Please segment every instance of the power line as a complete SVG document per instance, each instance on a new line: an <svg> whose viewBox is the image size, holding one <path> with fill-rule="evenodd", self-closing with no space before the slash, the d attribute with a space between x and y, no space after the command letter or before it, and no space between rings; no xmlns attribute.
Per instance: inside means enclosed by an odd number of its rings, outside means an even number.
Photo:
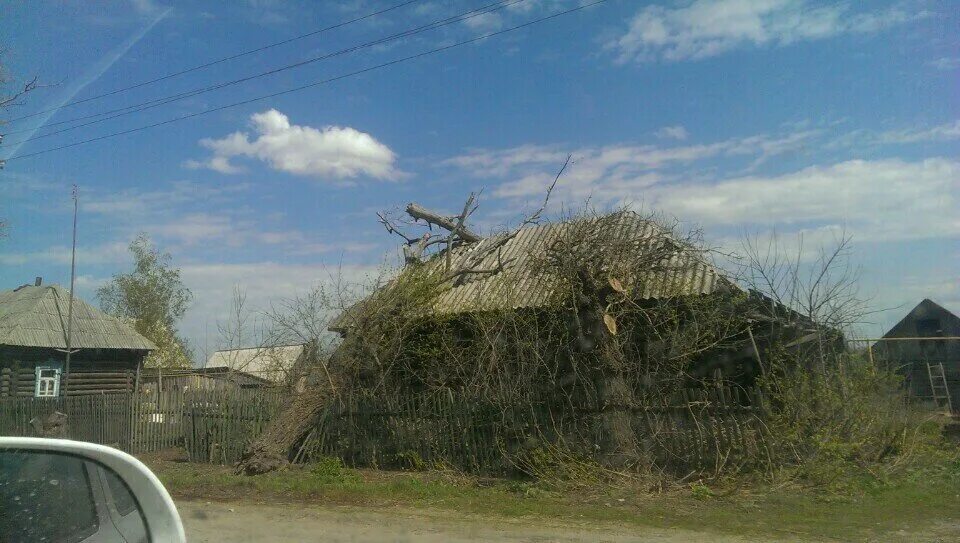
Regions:
<svg viewBox="0 0 960 543"><path fill-rule="evenodd" d="M6 122L13 122L29 118L50 112L110 96L200 70L216 65L283 45L371 18L420 1L421 0L408 0L374 12L284 40L211 61L189 68L108 92L83 99L70 102L54 108L43 110L9 120Z"/></svg>
<svg viewBox="0 0 960 543"><path fill-rule="evenodd" d="M386 43L473 18L520 3L527 0L500 0L493 3L449 17L441 19L382 38L297 62L248 76L155 99L116 109L48 124L50 126L94 118L94 120L6 144L5 146L18 146L24 143L48 137L161 106L195 96L282 72ZM7 132L8 135L32 131L36 128Z"/></svg>
<svg viewBox="0 0 960 543"><path fill-rule="evenodd" d="M7 159L11 161L41 155L106 139L138 132L239 106L244 105L322 85L441 52L531 26L549 20L586 9L603 3L608 0L595 0L595 1L526 22L518 25L426 51L323 80L233 103L130 129L116 132L35 152Z"/></svg>

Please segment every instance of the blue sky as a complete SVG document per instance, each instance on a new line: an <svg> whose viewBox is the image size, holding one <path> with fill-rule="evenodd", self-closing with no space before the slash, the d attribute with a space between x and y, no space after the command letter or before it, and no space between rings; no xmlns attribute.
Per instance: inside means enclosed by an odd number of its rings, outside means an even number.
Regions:
<svg viewBox="0 0 960 543"><path fill-rule="evenodd" d="M843 230L854 237L854 262L862 268L862 287L876 309L899 307L874 316L866 333L879 333L925 296L960 312L960 12L954 2L920 0L828 3L803 0L719 0L640 2L616 0L443 52L285 95L122 136L34 156L37 152L322 80L507 28L579 5L576 1L526 0L430 31L23 144L21 140L71 126L57 123L254 74L387 36L487 5L493 0L419 1L360 22L154 84L8 124L0 157L12 158L0 175L0 215L10 222L9 238L0 242L0 288L12 288L42 274L48 282L69 282L70 184L81 186L78 294L92 300L95 287L130 264L124 247L142 230L173 255L196 299L181 328L199 350L216 346L216 321L225 318L233 285L241 285L255 309L341 272L358 278L396 260L396 243L376 221L375 211L400 207L410 201L455 212L470 191L484 189L476 223L481 230L511 224L538 204L546 184L570 152L576 161L553 195L553 208L630 204L676 216L720 246L735 246L744 235L777 236L788 250L802 233L806 248L830 242ZM37 2L0 6L8 73L56 84L36 92L10 117L28 115L345 21L401 2L358 0L335 2L139 2Z"/></svg>

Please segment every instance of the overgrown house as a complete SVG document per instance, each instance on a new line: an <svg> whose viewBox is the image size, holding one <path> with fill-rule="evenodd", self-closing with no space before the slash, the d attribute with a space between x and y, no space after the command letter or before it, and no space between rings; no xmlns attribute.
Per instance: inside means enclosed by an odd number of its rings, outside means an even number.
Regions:
<svg viewBox="0 0 960 543"><path fill-rule="evenodd" d="M71 358L69 379L65 374L70 293L57 285L43 286L39 277L34 285L24 285L12 290L0 292L0 397L50 397L134 391L145 358L156 346L128 325L75 297L72 304Z"/></svg>
<svg viewBox="0 0 960 543"><path fill-rule="evenodd" d="M750 315L743 315L750 328L723 342L723 348L708 349L688 371L693 380L718 376L747 386L758 376L764 349L773 343L795 350L814 344L828 336L836 343L839 332L825 330L808 319L755 291L745 290L706 259L703 252L676 238L668 229L632 211L622 211L589 219L579 219L528 226L511 233L495 235L454 247L448 261L442 253L405 268L400 276L368 299L349 308L331 323L330 329L346 337L361 323L364 306L385 295L408 275L448 276L423 312L422 317L447 320L506 311L516 311L546 314L570 313L578 302L570 299L569 284L545 269L544 263L559 246L565 245L574 266L590 266L586 261L597 257L596 245L608 248L599 267L609 270L611 285L592 295L604 306L620 294L639 304L688 304L704 298L748 300L741 307L750 310ZM599 336L614 331L599 323L583 326L587 335ZM656 343L648 338L640 350L652 355Z"/></svg>
<svg viewBox="0 0 960 543"><path fill-rule="evenodd" d="M742 391L752 387L770 351L799 350L817 345L826 335L832 343L834 334L758 293L745 290L709 262L704 252L648 218L627 211L543 224L531 224L489 237L451 235L444 249L429 255L414 249L434 244L435 235L405 236L407 264L394 279L342 312L328 327L344 338L327 365L321 365L307 387L251 446L240 468L249 474L267 471L287 460L325 407L348 393L371 393L380 398L457 397L519 413L536 404L538 427L591 455L597 451L612 465L636 459L643 431L634 413L637 409L683 403L690 388ZM453 233L463 221L443 217L432 222ZM523 441L519 436L533 426L504 438L508 447ZM751 402L749 395L739 395L733 402Z"/></svg>

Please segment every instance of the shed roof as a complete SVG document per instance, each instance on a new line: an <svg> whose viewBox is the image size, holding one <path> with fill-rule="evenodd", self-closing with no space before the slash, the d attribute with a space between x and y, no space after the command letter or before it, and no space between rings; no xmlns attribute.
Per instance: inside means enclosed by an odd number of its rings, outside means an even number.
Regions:
<svg viewBox="0 0 960 543"><path fill-rule="evenodd" d="M892 338L908 336L915 336L915 330L911 327L910 323L917 320L929 318L937 318L951 321L943 324L950 329L957 329L960 324L960 317L928 298L925 298L919 303L915 307L887 332L883 336L883 338Z"/></svg>
<svg viewBox="0 0 960 543"><path fill-rule="evenodd" d="M281 382L294 367L297 362L303 355L306 348L305 343L286 346L260 347L215 351L207 361L206 368L227 368L247 373L274 382Z"/></svg>
<svg viewBox="0 0 960 543"><path fill-rule="evenodd" d="M489 237L475 243L467 244L453 250L449 274L466 269L491 269L497 267L499 258L503 263L503 270L493 274L469 274L451 282L433 302L432 310L436 314L452 314L479 311L543 307L555 300L560 286L538 266L554 243L582 230L574 230L585 225L598 229L591 234L607 240L620 251L624 263L643 261L644 254L651 254L660 243L671 242L677 249L669 259L649 268L632 270L630 277L618 277L637 299L656 299L668 297L712 293L721 286L734 286L733 282L726 278L704 259L702 254L678 243L666 229L632 212L626 211L595 218L543 224L521 229L514 237L508 239L509 233ZM446 257L437 255L424 263L426 273L444 271ZM349 309L331 323L331 330L342 330L348 327ZM502 243L498 251L490 249Z"/></svg>
<svg viewBox="0 0 960 543"><path fill-rule="evenodd" d="M69 296L69 292L58 285L40 286L26 285L13 290L0 292L0 345L66 349ZM71 348L88 349L122 349L147 351L157 349L154 344L123 322L96 309L75 296L73 303L73 319Z"/></svg>

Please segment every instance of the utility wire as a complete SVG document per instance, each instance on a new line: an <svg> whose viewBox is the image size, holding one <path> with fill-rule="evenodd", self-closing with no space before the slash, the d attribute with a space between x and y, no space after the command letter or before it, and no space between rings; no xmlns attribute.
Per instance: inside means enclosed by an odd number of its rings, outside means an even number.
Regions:
<svg viewBox="0 0 960 543"><path fill-rule="evenodd" d="M138 132L239 106L244 105L326 84L434 54L472 43L511 32L604 3L608 0L595 0L595 1L526 22L518 25L426 51L330 78L241 101L232 103L142 126L112 133L39 151L6 159L10 161L41 155L106 139Z"/></svg>
<svg viewBox="0 0 960 543"><path fill-rule="evenodd" d="M161 106L195 96L300 67L404 38L483 15L527 0L500 0L493 3L449 17L441 19L382 38L290 64L264 72L217 84L198 88L116 109L48 124L50 126L100 117L94 120L64 128L6 144L5 146L17 146L34 140L41 139L87 126ZM37 130L34 128L8 132L5 135L15 134Z"/></svg>
<svg viewBox="0 0 960 543"><path fill-rule="evenodd" d="M83 99L70 102L57 107L39 111L26 115L8 120L7 122L13 122L29 118L50 112L110 96L200 70L216 65L283 45L325 32L339 28L377 16L417 2L422 0L408 0L374 12L284 40L211 61L189 68L108 92Z"/></svg>

